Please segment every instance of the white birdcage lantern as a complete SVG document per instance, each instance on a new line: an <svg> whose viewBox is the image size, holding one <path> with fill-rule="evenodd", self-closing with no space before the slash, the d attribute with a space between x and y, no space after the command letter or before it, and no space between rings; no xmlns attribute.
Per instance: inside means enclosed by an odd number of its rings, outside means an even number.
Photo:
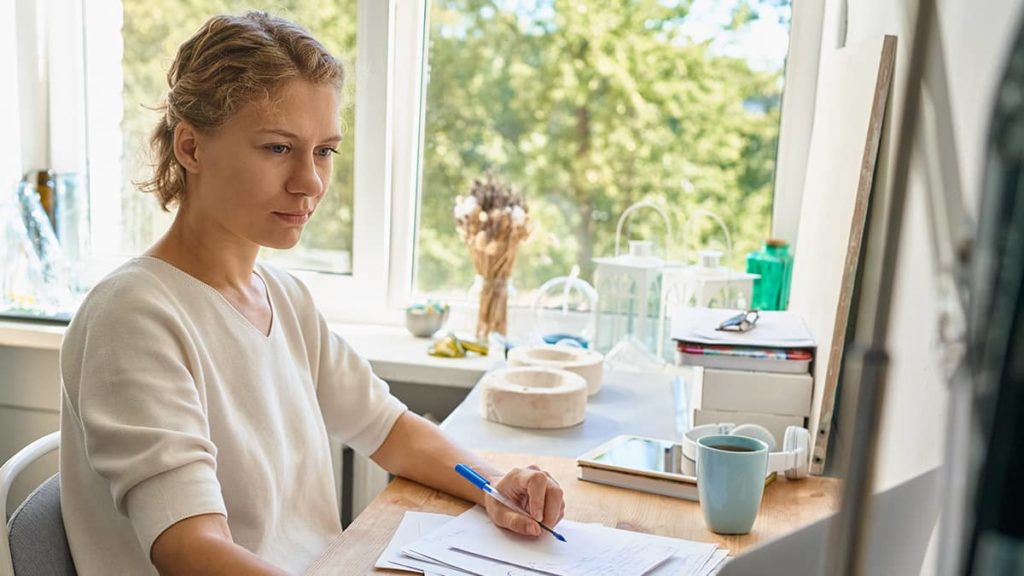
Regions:
<svg viewBox="0 0 1024 576"><path fill-rule="evenodd" d="M747 309L752 300L753 281L760 275L733 270L722 265L723 251L702 248L696 251L696 263L685 267L666 269L663 274L659 323L657 355L664 357L664 346L670 338L669 329L671 309L688 307ZM723 221L716 214L704 209L697 209L688 221L687 230L691 227L696 216L705 216L716 222L722 231L725 239L726 255L732 252L731 237ZM683 236L693 235L689 232Z"/></svg>
<svg viewBox="0 0 1024 576"><path fill-rule="evenodd" d="M671 225L665 212L652 202L642 201L632 205L623 212L617 224L614 256L595 258L595 283L598 294L598 304L595 341L595 349L604 352L623 340L631 337L650 351L658 349L657 343L661 305L661 280L666 261L664 250L669 246L671 237ZM624 225L629 216L642 207L652 209L662 218L665 228L662 255L658 256L655 241L648 239L628 240L628 252L621 253L622 244L621 239Z"/></svg>
<svg viewBox="0 0 1024 576"><path fill-rule="evenodd" d="M753 281L760 275L732 270L721 265L722 252L717 250L700 250L698 254L698 261L695 265L665 271L663 282L664 304L668 307L683 305L689 307L746 309L751 301Z"/></svg>

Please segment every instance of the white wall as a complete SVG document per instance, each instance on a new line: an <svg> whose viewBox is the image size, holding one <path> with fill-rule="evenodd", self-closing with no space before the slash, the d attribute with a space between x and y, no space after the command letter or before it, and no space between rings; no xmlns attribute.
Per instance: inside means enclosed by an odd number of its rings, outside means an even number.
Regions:
<svg viewBox="0 0 1024 576"><path fill-rule="evenodd" d="M912 166L900 242L900 255L888 337L891 362L880 435L875 484L880 488L891 486L943 462L948 392L941 363L936 317L937 287L932 260L926 193L925 166L919 155ZM937 0L939 24L944 51L962 186L971 214L978 213L984 154L995 88L1001 79L1006 52L1015 35L1022 4L1014 0ZM849 0L847 44L888 33L898 36L898 53L891 120L900 118L917 0ZM842 0L827 0L822 50L835 49L840 28L838 21ZM877 238L885 216L880 209L883 186L875 190L873 213L869 228L869 249L879 249ZM875 184L887 183L895 150L887 149ZM923 573L935 573L935 536ZM890 122L889 144L896 142L896 128ZM850 401L851 390L844 390L843 401ZM859 321L870 311L860 310ZM872 278L863 279L870 287Z"/></svg>
<svg viewBox="0 0 1024 576"><path fill-rule="evenodd" d="M889 332L890 369L876 480L882 486L893 485L941 462L943 456L947 389L940 365L935 308L937 301L928 225L923 162L917 161L912 168L900 249L900 257ZM994 91L1001 77L1005 52L1015 33L1021 4L1012 0L989 0L977 2L938 0L938 15L945 56L963 190L976 214L980 192L981 172ZM892 119L901 116L916 0L849 0L847 44L884 34L895 34L899 41ZM834 49L838 42L840 0L827 0L822 44L823 50ZM881 228L882 211L875 209L869 228L872 241ZM895 151L890 149L877 182L886 183ZM883 196L877 188L873 206L879 207ZM891 122L890 142L895 142L895 122Z"/></svg>
<svg viewBox="0 0 1024 576"><path fill-rule="evenodd" d="M31 441L59 428L60 384L58 353L54 351L0 346L0 462L4 461ZM57 455L52 455L38 465L34 466L15 482L6 507L8 513L13 511L35 486L57 471ZM0 511L4 510L4 504L0 502Z"/></svg>

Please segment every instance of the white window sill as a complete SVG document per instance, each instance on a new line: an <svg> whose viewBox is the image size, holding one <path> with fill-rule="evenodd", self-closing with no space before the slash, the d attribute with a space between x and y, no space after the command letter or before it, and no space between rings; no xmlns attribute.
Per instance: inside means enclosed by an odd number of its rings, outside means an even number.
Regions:
<svg viewBox="0 0 1024 576"><path fill-rule="evenodd" d="M46 350L59 350L66 327L62 325L30 322L24 322L12 320L0 320L0 346L19 347Z"/></svg>
<svg viewBox="0 0 1024 576"><path fill-rule="evenodd" d="M428 355L426 351L432 340L426 338L415 338L403 327L360 324L332 323L331 328L345 339L361 356L369 361L375 373L386 381L445 386L469 389L473 387L483 374L501 360L493 355L488 357L472 356L464 358L441 358Z"/></svg>
<svg viewBox="0 0 1024 576"><path fill-rule="evenodd" d="M345 339L360 355L368 360L376 373L386 381L470 389L476 383L480 376L501 360L494 357L470 357L457 359L439 358L428 355L426 351L431 340L413 337L403 327L340 323L332 323L331 328ZM8 320L0 320L0 346L17 347L59 351L66 326Z"/></svg>

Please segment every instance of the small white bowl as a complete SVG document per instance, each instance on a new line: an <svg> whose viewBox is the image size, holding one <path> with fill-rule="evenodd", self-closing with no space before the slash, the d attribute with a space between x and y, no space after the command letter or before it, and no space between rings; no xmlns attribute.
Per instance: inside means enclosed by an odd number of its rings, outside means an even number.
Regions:
<svg viewBox="0 0 1024 576"><path fill-rule="evenodd" d="M405 324L410 333L417 337L426 338L431 336L443 327L448 318L450 308L446 305L436 306L431 304L412 306L406 309L405 314Z"/></svg>

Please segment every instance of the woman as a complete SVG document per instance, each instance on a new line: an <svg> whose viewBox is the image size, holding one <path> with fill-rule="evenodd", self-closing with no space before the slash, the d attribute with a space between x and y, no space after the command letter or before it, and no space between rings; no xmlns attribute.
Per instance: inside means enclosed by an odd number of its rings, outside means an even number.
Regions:
<svg viewBox="0 0 1024 576"><path fill-rule="evenodd" d="M341 530L331 470L328 436L351 445L387 470L482 505L496 524L526 535L540 535L536 520L557 524L563 513L562 491L548 475L534 466L501 473L451 442L435 426L408 411L343 340L332 334L305 287L288 273L255 261L261 246L283 249L294 246L327 189L339 135L339 97L343 69L314 38L294 24L262 13L214 17L181 47L168 75L169 94L151 141L157 160L154 177L143 188L155 193L163 207L178 206L172 227L145 255L125 263L93 289L68 329L61 355L63 386L61 471L63 515L73 556L80 574L275 574L303 572ZM532 513L532 520L497 504L452 471L457 462L469 462Z"/></svg>

